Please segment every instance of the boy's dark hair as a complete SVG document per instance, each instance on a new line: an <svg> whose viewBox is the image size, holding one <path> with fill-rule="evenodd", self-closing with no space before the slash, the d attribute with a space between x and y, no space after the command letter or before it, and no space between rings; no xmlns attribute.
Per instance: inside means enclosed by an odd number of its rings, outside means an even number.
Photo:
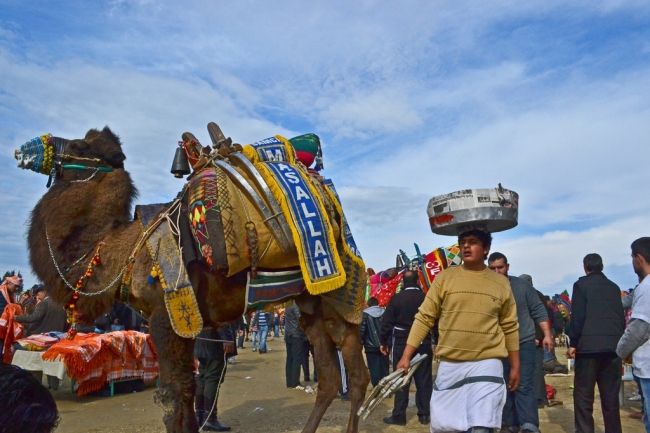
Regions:
<svg viewBox="0 0 650 433"><path fill-rule="evenodd" d="M634 255L639 254L645 259L647 263L650 263L650 237L642 237L637 239L631 244L632 254Z"/></svg>
<svg viewBox="0 0 650 433"><path fill-rule="evenodd" d="M379 305L379 301L374 297L370 297L367 301L367 305L370 307Z"/></svg>
<svg viewBox="0 0 650 433"><path fill-rule="evenodd" d="M488 263L492 263L497 260L503 259L505 264L508 264L507 258L503 253L499 252L494 252L490 254L488 259Z"/></svg>
<svg viewBox="0 0 650 433"><path fill-rule="evenodd" d="M603 263L602 258L599 254L595 253L590 253L585 256L583 260L583 264L586 271L590 273L593 272L603 272Z"/></svg>
<svg viewBox="0 0 650 433"><path fill-rule="evenodd" d="M0 414L0 433L51 433L58 424L58 411L54 399L47 389L32 376L30 372L11 365L0 363Z"/></svg>
<svg viewBox="0 0 650 433"><path fill-rule="evenodd" d="M411 287L420 287L419 280L418 272L410 270L408 270L404 272L403 279L403 286L404 288Z"/></svg>
<svg viewBox="0 0 650 433"><path fill-rule="evenodd" d="M490 249L492 240L492 237L490 233L486 231L477 229L473 229L471 230L465 231L458 235L458 243L460 244L463 238L473 235L477 237L485 248Z"/></svg>

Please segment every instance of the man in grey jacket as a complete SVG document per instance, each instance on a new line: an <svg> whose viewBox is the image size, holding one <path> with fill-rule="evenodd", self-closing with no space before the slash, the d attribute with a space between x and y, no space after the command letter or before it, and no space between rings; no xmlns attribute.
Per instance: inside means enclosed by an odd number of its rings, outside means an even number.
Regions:
<svg viewBox="0 0 650 433"><path fill-rule="evenodd" d="M622 360L632 355L634 375L639 378L639 382L644 396L650 396L650 276L650 237L643 237L634 241L631 246L634 272L638 275L640 283L633 292L632 313L630 322L619 342L616 349L617 354ZM644 402L644 411L643 420L646 432L650 433L650 421L648 417L650 410L650 398L645 397Z"/></svg>
<svg viewBox="0 0 650 433"><path fill-rule="evenodd" d="M381 379L389 374L389 359L387 355L381 353L380 348L381 344L379 334L381 327L381 318L386 309L380 307L376 298L372 297L367 300L368 308L364 309L360 329L360 335L361 341L364 347L367 363L371 378L371 382L373 387L377 385Z"/></svg>
<svg viewBox="0 0 650 433"><path fill-rule="evenodd" d="M61 332L65 331L66 325L66 313L64 309L61 305L55 303L48 295L46 290L43 286L39 286L36 290L35 295L38 301L34 310L31 314L16 316L14 320L26 326L27 335L38 334L48 332Z"/></svg>
<svg viewBox="0 0 650 433"><path fill-rule="evenodd" d="M544 334L542 345L548 350L552 350L554 343L547 311L533 286L523 279L508 275L509 266L506 256L499 252L493 252L488 259L488 267L492 270L505 276L509 279L516 305L519 324L520 350L520 385L515 391L509 392L503 412L502 423L509 431L539 432L539 420L535 382L537 362L537 352L535 342L535 325L539 326ZM507 378L509 373L509 364L504 360L504 377Z"/></svg>

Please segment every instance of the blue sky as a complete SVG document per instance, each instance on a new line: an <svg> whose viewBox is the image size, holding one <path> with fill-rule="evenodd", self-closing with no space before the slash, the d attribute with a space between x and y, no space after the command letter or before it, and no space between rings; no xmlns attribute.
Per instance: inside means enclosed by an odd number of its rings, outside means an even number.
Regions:
<svg viewBox="0 0 650 433"><path fill-rule="evenodd" d="M72 139L108 124L121 138L127 158L126 165L140 191L139 203L169 201L182 185L168 173L176 142L187 129L208 143L205 125L214 120L237 142L248 143L277 133L290 136L313 131L324 141L325 175L334 179L366 265L378 269L392 266L399 248L412 255L414 241L424 250L451 244L454 239L430 233L425 208L430 197L460 189L494 187L499 183L520 193L520 226L495 235L493 248L509 256L512 274L529 273L542 291L552 294L568 288L582 274L581 261L585 253L598 252L605 258L605 272L625 289L636 284L629 257L629 244L637 237L649 235L650 205L647 201L650 121L650 6L644 1L517 1L469 2L408 1L392 4L376 1L255 2L117 0L104 2L28 2L0 0L0 165L0 181L4 204L0 209L0 269L19 269L29 275L25 236L28 213L45 190L46 177L16 169L12 149L44 131Z"/></svg>

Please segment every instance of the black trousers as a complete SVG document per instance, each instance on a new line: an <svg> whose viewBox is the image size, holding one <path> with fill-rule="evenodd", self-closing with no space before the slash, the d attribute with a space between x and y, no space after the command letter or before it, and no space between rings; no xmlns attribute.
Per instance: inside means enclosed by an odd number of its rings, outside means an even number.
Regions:
<svg viewBox="0 0 650 433"><path fill-rule="evenodd" d="M605 433L622 433L618 395L621 383L622 361L614 354L607 354L587 355L577 354L575 362L574 390L573 394L575 423L576 433L594 433L593 407L595 394L594 390L596 383L599 390L604 421Z"/></svg>
<svg viewBox="0 0 650 433"><path fill-rule="evenodd" d="M546 388L545 377L543 367L543 362L544 350L542 346L538 346L536 349L535 379L535 386L537 398L537 405L546 405L548 401L546 393Z"/></svg>
<svg viewBox="0 0 650 433"><path fill-rule="evenodd" d="M388 356L384 355L378 350L376 351L365 351L366 356L367 364L370 374L372 386L376 386L381 379L389 374L389 360Z"/></svg>
<svg viewBox="0 0 650 433"><path fill-rule="evenodd" d="M306 352L308 345L304 339L300 337L294 337L285 335L286 356L287 356L285 365L286 385L289 388L294 388L300 384L300 371L306 356L307 356Z"/></svg>
<svg viewBox="0 0 650 433"><path fill-rule="evenodd" d="M422 344L418 350L418 353L423 353L428 355L413 375L416 387L416 403L418 416L430 416L430 403L433 385L432 370L432 350L430 344ZM396 419L401 419L405 420L409 399L409 393L411 381L407 385L395 393L392 417ZM393 368L394 369L402 356L406 345L406 339L402 340L394 339L392 348Z"/></svg>
<svg viewBox="0 0 650 433"><path fill-rule="evenodd" d="M218 399L217 392L218 388L225 378L225 371L227 367L227 362L225 362L223 356L212 359L199 358L199 374L197 378L197 386L196 395L202 395L206 401L211 401Z"/></svg>

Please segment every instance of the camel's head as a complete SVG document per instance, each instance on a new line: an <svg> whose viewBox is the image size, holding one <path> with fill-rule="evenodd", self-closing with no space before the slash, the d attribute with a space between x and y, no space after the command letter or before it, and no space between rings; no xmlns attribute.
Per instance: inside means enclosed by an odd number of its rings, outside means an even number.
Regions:
<svg viewBox="0 0 650 433"><path fill-rule="evenodd" d="M41 136L27 142L15 151L15 157L18 161L18 167L51 176L66 170L92 170L104 172L108 172L114 169L122 169L125 156L122 151L119 138L106 126L102 131L94 129L90 130L83 139L75 139L71 140L55 137L49 134Z"/></svg>

